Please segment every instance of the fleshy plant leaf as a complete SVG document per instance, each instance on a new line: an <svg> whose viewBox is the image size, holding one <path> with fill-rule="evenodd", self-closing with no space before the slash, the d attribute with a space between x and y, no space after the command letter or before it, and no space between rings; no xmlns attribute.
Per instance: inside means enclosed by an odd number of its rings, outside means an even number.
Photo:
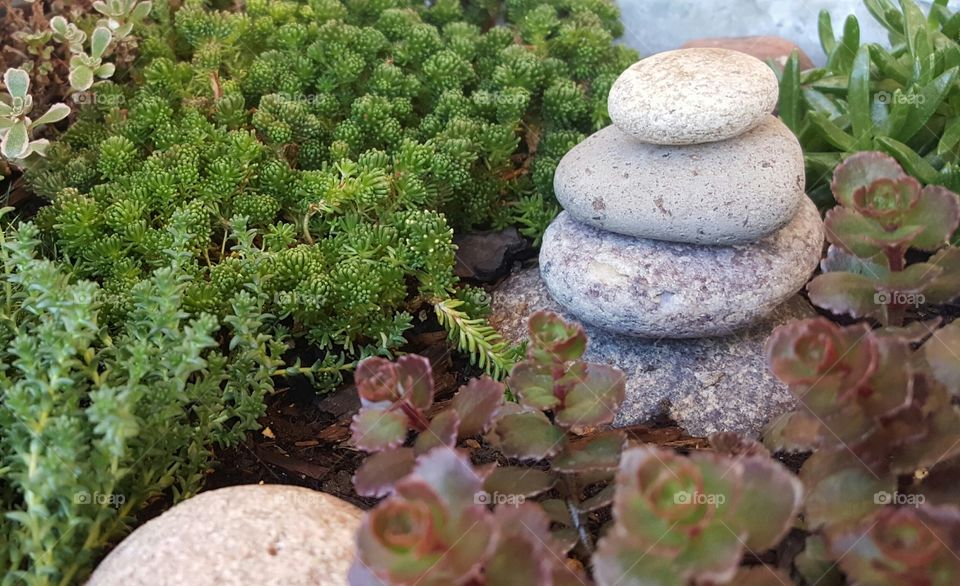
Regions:
<svg viewBox="0 0 960 586"><path fill-rule="evenodd" d="M492 514L474 501L475 494L480 490L482 481L463 456L448 448L439 448L419 457L413 473L398 483L394 494L380 503L365 517L357 536L358 554L357 564L363 564L367 570L352 570L351 580L370 579L370 574L387 583L413 583L437 586L467 581L478 573L493 544L494 528Z"/></svg>
<svg viewBox="0 0 960 586"><path fill-rule="evenodd" d="M577 430L578 429L612 422L619 406L625 398L625 378L621 370L605 365L589 364L586 368L585 375L575 382L564 398L562 408L556 411L556 420L559 425Z"/></svg>
<svg viewBox="0 0 960 586"><path fill-rule="evenodd" d="M459 437L464 438L486 433L492 424L494 417L504 401L505 388L503 384L493 380L487 375L470 381L459 389L452 402L451 407L458 415L460 420L459 431Z"/></svg>
<svg viewBox="0 0 960 586"><path fill-rule="evenodd" d="M555 457L552 464L554 470L567 473L575 473L602 470L612 470L616 469L620 459L621 452L626 442L626 438L623 432L614 432L594 434L584 438L575 440L566 444L562 452Z"/></svg>
<svg viewBox="0 0 960 586"><path fill-rule="evenodd" d="M847 207L853 207L853 196L858 189L863 188L880 179L897 179L904 176L903 169L896 160L889 156L878 152L862 152L849 157L836 168L832 183L832 190L838 203Z"/></svg>
<svg viewBox="0 0 960 586"><path fill-rule="evenodd" d="M565 441L565 435L562 430L553 425L542 412L530 410L506 414L498 418L494 427L495 441L502 452L508 457L513 457L527 460L536 459L542 459L554 455L562 448Z"/></svg>
<svg viewBox="0 0 960 586"><path fill-rule="evenodd" d="M575 324L565 322L555 313L542 311L533 314L528 321L531 357L540 362L548 364L555 361L562 362L577 360L582 356L586 348L586 337L581 327Z"/></svg>
<svg viewBox="0 0 960 586"><path fill-rule="evenodd" d="M421 432L414 443L414 449L417 455L424 454L437 446L455 447L460 423L458 412L451 410L446 410L434 417L427 429Z"/></svg>
<svg viewBox="0 0 960 586"><path fill-rule="evenodd" d="M26 123L23 121L18 121L6 130L0 143L0 153L9 160L13 160L25 158L29 153L29 135Z"/></svg>
<svg viewBox="0 0 960 586"><path fill-rule="evenodd" d="M960 396L960 321L956 321L935 332L931 338L924 344L923 349L925 358L931 369L933 376L955 396Z"/></svg>
<svg viewBox="0 0 960 586"><path fill-rule="evenodd" d="M385 410L369 408L362 408L354 418L351 427L351 431L354 444L357 448L367 451L373 452L390 449L399 446L405 441L408 429L407 417L400 411Z"/></svg>
<svg viewBox="0 0 960 586"><path fill-rule="evenodd" d="M484 484L484 490L491 495L512 495L525 497L533 497L549 490L555 485L556 478L551 474L540 469L506 466L494 469L487 477Z"/></svg>
<svg viewBox="0 0 960 586"><path fill-rule="evenodd" d="M17 68L8 68L4 74L3 81L9 95L14 98L26 99L28 95L30 80L29 74L25 70Z"/></svg>
<svg viewBox="0 0 960 586"><path fill-rule="evenodd" d="M95 60L100 60L111 42L113 36L111 31L107 27L98 26L91 35L90 44L91 51L90 56Z"/></svg>
<svg viewBox="0 0 960 586"><path fill-rule="evenodd" d="M36 126L44 124L49 124L57 122L67 117L71 111L70 107L62 103L55 103L45 113L34 121L32 125Z"/></svg>
<svg viewBox="0 0 960 586"><path fill-rule="evenodd" d="M391 493L394 485L413 471L416 456L413 448L397 448L376 453L369 456L357 470L353 479L355 489L360 496L377 498L385 496Z"/></svg>
<svg viewBox="0 0 960 586"><path fill-rule="evenodd" d="M885 586L914 583L942 585L955 584L960 577L960 560L955 552L960 551L960 511L955 507L920 506L916 507L884 507L854 527L842 528L829 534L829 545L840 566L852 581L859 584L874 584Z"/></svg>

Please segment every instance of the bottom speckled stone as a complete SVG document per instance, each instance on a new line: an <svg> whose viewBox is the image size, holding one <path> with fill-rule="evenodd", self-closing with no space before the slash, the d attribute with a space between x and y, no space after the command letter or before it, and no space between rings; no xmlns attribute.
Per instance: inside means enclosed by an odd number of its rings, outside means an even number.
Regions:
<svg viewBox="0 0 960 586"><path fill-rule="evenodd" d="M763 351L765 341L775 327L790 320L815 316L813 308L801 297L796 296L776 309L766 320L730 336L698 339L648 339L614 334L589 325L584 326L589 342L586 358L593 362L610 364L624 371L627 383L627 396L614 423L619 426L647 423L662 416L675 421L691 435L704 437L715 432L733 431L758 436L766 424L795 406L791 393L768 370ZM531 313L540 310L554 311L573 321L579 321L554 302L535 267L510 276L494 294L492 322L511 342L526 338L526 320Z"/></svg>
<svg viewBox="0 0 960 586"><path fill-rule="evenodd" d="M630 237L604 231L579 222L566 212L561 213L548 228L543 239L540 256L541 274L553 298L582 321L619 333L652 338L666 337L687 338L727 335L771 315L775 309L803 288L820 261L824 237L823 223L814 202L804 197L797 215L787 226L755 243L729 246L694 245Z"/></svg>

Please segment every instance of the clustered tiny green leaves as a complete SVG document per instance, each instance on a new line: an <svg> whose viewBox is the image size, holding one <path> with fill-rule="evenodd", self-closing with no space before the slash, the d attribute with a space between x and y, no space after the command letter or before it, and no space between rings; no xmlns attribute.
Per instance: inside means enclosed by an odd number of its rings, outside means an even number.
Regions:
<svg viewBox="0 0 960 586"><path fill-rule="evenodd" d="M590 584L588 575L567 562L570 555L592 560L592 575L598 584L788 584L790 579L767 567L739 568L745 552L759 553L775 545L790 527L801 503L801 483L759 447L739 437L716 437L714 443L728 453L698 454L688 458L652 447L629 447L625 434L596 428L611 421L624 393L623 374L613 368L581 361L587 342L582 329L544 311L531 316L527 359L513 367L508 383L520 402L504 402L504 386L486 377L464 385L444 408L436 409L430 362L418 356L404 356L394 363L375 356L362 361L357 370L357 386L363 406L352 423L354 445L372 453L353 478L358 494L385 498L366 516L357 536L357 560L349 573L352 586L434 584ZM501 451L498 462L475 467L457 445L479 437ZM593 544L587 517L611 508L614 521L598 544ZM576 432L593 432L581 439ZM510 464L519 460L532 466Z"/></svg>
<svg viewBox="0 0 960 586"><path fill-rule="evenodd" d="M885 325L902 326L908 309L947 303L960 296L960 249L947 243L960 224L960 197L941 186L922 187L917 180L907 175L893 158L878 152L863 152L850 157L836 169L831 187L839 206L828 211L825 220L826 234L831 246L822 265L824 272L808 284L811 302L837 313L875 319ZM931 254L924 262L907 263L907 253L912 250Z"/></svg>
<svg viewBox="0 0 960 586"><path fill-rule="evenodd" d="M0 509L5 517L0 527L0 573L3 584L68 584L82 581L106 546L126 534L134 514L153 499L173 497L174 501L191 496L202 487L214 446L234 444L257 424L286 344L263 333L263 319L253 291L235 296L223 325L209 313L190 318L183 307L189 279L177 258L136 285L129 293L130 308L122 328L105 325L103 309L110 294L94 282L76 279L64 266L38 257L39 230L27 222L0 239L0 386L3 390L0 409Z"/></svg>
<svg viewBox="0 0 960 586"><path fill-rule="evenodd" d="M513 351L479 314L466 314L465 293L454 273L453 229L515 225L535 240L558 210L552 195L552 173L560 157L590 131L607 123L606 94L617 74L637 57L632 51L611 42L621 30L614 6L605 0L490 5L491 14L473 13L448 2L427 7L396 0L374 6L356 2L248 2L243 13L212 10L193 0L176 9L157 2L150 13L157 23L139 25L141 58L130 85L99 82L75 123L51 149L49 161L27 175L32 189L53 202L37 218L47 244L83 276L100 282L111 294L110 317L123 320L128 290L164 263L172 226L182 227L194 277L185 298L188 311L224 315L233 296L254 283L266 294L261 310L275 317L272 323L320 352L314 370L327 388L362 357L388 354L400 347L422 304L430 304L455 343L486 371L501 377L516 359ZM103 68L92 51L89 63L77 61L83 88ZM107 2L110 19L120 8L141 17L144 3ZM506 24L491 27L489 18L505 7Z"/></svg>

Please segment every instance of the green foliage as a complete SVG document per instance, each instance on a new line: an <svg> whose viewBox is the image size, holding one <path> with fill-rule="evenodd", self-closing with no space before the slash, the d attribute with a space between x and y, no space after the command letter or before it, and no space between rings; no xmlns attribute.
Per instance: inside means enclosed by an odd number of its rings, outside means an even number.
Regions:
<svg viewBox="0 0 960 586"><path fill-rule="evenodd" d="M215 445L235 444L248 429L255 429L286 343L265 333L255 290L234 295L221 325L208 313L189 318L184 306L190 278L177 257L124 293L128 306L122 328L107 330L102 318L112 292L89 281L77 280L63 266L37 258L38 230L33 224L23 224L6 239L0 235L3 297L0 301L0 457L0 508L5 518L0 531L0 570L4 584L47 584L81 582L105 547L127 532L136 512L156 497L180 500L200 490Z"/></svg>
<svg viewBox="0 0 960 586"><path fill-rule="evenodd" d="M366 359L357 367L357 384L362 406L351 427L355 446L374 453L361 466L353 480L359 495L387 498L370 512L359 531L357 560L350 572L351 585L464 583L481 574L485 584L589 584L588 578L563 562L574 547L585 557L593 556L594 577L600 584L645 583L667 586L700 583L768 583L753 570L737 571L745 551L760 552L776 544L790 526L802 499L800 482L772 460L761 446L732 434L713 439L716 446L730 455L702 454L687 458L662 450L639 446L622 452L627 440L622 432L593 433L580 439L569 432L610 422L623 396L623 374L611 368L580 361L587 344L582 329L545 312L531 316L528 358L515 366L508 381L521 402L504 404L504 386L486 377L464 384L445 410L432 409L434 388L429 362L420 356L404 356L395 363L379 358ZM501 450L499 462L510 459L545 460L532 468L500 464L475 468L456 448L459 442L482 434ZM595 550L587 528L587 517L612 505L615 522ZM526 500L551 491L550 498L537 502Z"/></svg>
<svg viewBox="0 0 960 586"><path fill-rule="evenodd" d="M960 64L960 16L948 9L945 2L935 2L925 16L915 0L901 0L898 7L890 0L864 0L871 15L888 31L891 47L861 43L859 24L854 16L848 16L838 39L827 11L820 14L820 38L828 60L826 67L800 72L796 56L790 59L781 77L780 108L783 120L798 135L806 156L809 188L820 205L829 206L828 181L833 169L848 155L858 151L879 150L894 156L906 170L924 184L942 185L954 191L960 191L960 95L957 77Z"/></svg>
<svg viewBox="0 0 960 586"><path fill-rule="evenodd" d="M387 355L399 347L420 303L434 304L440 321L478 365L500 376L515 362L510 349L458 293L451 229L514 225L536 240L557 211L550 178L559 158L588 132L608 122L604 105L611 80L637 56L611 42L619 30L614 7L605 1L549 2L511 7L505 25L488 28L488 17L443 3L428 7L414 3L248 2L244 13L212 10L197 0L190 0L174 11L166 2L154 5L140 45L151 48L128 87L102 82L76 122L51 148L50 161L29 174L30 186L53 202L40 221L45 242L81 274L117 294L105 313L112 319L123 319L127 290L165 264L171 247L192 256L185 268L193 277L185 297L186 310L225 316L232 297L253 284L265 293L261 308L271 323L320 349L324 363L348 366L370 355ZM171 241L171 228L187 236L182 242ZM115 9L142 6L127 1ZM336 382L340 370L325 371Z"/></svg>
<svg viewBox="0 0 960 586"><path fill-rule="evenodd" d="M836 169L831 187L839 205L827 212L825 222L827 237L831 244L827 259L822 264L824 272L807 285L812 302L833 312L874 318L886 325L902 325L908 306L947 303L960 295L960 249L946 245L960 223L960 197L940 186L921 187L919 182L905 174L893 158L878 152L864 152L851 156ZM933 254L927 261L907 264L906 255L911 248Z"/></svg>
<svg viewBox="0 0 960 586"><path fill-rule="evenodd" d="M808 539L806 552L797 564L811 583L830 573L835 560L854 584L901 585L908 575L911 582L950 585L960 576L960 563L954 554L960 534L956 472L960 456L960 408L957 404L957 325L928 332L931 326L894 330L871 330L864 326L840 327L820 317L780 326L768 342L766 351L774 374L785 383L803 406L772 423L765 436L770 447L793 451L816 450L799 471L807 493L803 516L809 529L820 532ZM918 351L912 347L932 333Z"/></svg>

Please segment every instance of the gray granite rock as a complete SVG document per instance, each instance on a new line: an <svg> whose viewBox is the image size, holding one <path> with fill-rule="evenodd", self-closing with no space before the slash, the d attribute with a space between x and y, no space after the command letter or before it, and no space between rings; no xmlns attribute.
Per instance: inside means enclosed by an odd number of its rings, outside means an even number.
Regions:
<svg viewBox="0 0 960 586"><path fill-rule="evenodd" d="M776 309L769 319L732 336L692 340L646 339L611 334L588 324L583 325L590 339L586 356L589 361L611 364L626 372L627 398L616 418L616 425L642 424L661 417L670 417L694 436L706 436L713 432L732 431L758 436L765 424L794 407L791 393L767 370L762 346L775 326L790 320L810 317L816 314L803 298L795 297ZM518 341L526 338L526 317L538 310L550 310L563 314L565 318L578 321L552 299L535 266L515 274L502 284L494 294L492 322L509 340Z"/></svg>
<svg viewBox="0 0 960 586"><path fill-rule="evenodd" d="M351 504L321 492L294 486L272 485L244 485L204 492L179 504L137 529L106 557L93 574L87 586L246 586L251 584L285 586L340 586L347 584L346 575L353 558L354 536L364 512Z"/></svg>
<svg viewBox="0 0 960 586"><path fill-rule="evenodd" d="M753 242L783 227L792 219L804 197L805 180L803 154L797 139L781 121L768 115L762 124L741 137L722 142L682 147L666 147L641 143L612 126L595 133L569 151L561 160L554 176L554 185L558 202L575 218L602 229L633 236L699 244L731 244Z"/></svg>
<svg viewBox="0 0 960 586"><path fill-rule="evenodd" d="M805 285L821 259L824 231L819 213L812 201L805 197L797 216L785 228L754 244L731 246L709 246L674 243L628 237L603 231L576 221L566 212L561 213L548 228L543 238L540 256L541 274L554 299L581 320L613 332L644 337L693 338L728 334L766 317Z"/></svg>
<svg viewBox="0 0 960 586"><path fill-rule="evenodd" d="M772 69L761 60L741 52L718 48L690 48L656 54L633 64L620 75L611 88L608 99L608 110L614 126L644 142L662 145L692 145L725 140L741 135L762 122L776 107L779 91L777 78Z"/></svg>

